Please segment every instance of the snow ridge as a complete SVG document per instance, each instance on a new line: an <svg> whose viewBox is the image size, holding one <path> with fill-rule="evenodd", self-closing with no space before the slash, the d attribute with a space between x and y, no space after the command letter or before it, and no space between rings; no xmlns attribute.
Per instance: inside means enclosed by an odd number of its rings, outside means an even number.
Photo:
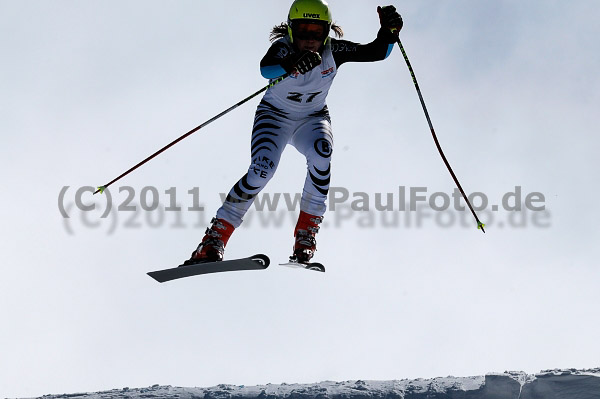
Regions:
<svg viewBox="0 0 600 399"><path fill-rule="evenodd" d="M562 369L546 370L534 375L519 372L489 373L484 376L464 377L442 377L430 379L379 381L365 381L361 380L340 382L326 381L314 384L272 384L253 386L223 384L207 388L189 388L154 385L150 387L134 389L126 388L94 393L84 393L53 395L46 395L38 399L139 399L166 398L189 399L600 399L600 368L579 370L573 369Z"/></svg>

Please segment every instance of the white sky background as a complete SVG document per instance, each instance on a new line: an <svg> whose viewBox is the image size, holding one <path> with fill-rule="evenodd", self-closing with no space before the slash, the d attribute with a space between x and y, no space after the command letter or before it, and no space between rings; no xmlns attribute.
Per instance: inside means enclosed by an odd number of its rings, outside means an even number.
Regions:
<svg viewBox="0 0 600 399"><path fill-rule="evenodd" d="M173 216L156 229L149 226L144 212L137 217L140 228L125 228L129 214L118 213L117 229L111 234L106 220L97 228L86 228L73 207L69 233L56 205L60 188L70 186L64 203L72 202L77 187L104 184L157 149L265 85L257 66L267 48L269 28L285 19L290 2L110 1L0 1L0 136L2 277L0 281L0 398L152 385L207 386L223 383L246 384L477 375L491 371L522 370L533 373L548 367L597 367L600 358L598 310L600 271L597 259L598 137L600 12L595 1L408 1L396 3L406 22L401 37L413 65L441 143L465 190L485 192L493 205L516 186L545 194L548 228L533 227L530 212L525 228L509 227L506 212L496 212L484 235L472 226L443 228L429 219L421 226L384 227L377 211L373 225L361 228L361 216L328 212L328 225L320 232L317 259L328 267L326 275L273 267L264 272L247 272L205 276L159 285L144 273L173 266L188 258L206 227L192 228L197 216L186 212L181 216L188 228L172 229ZM341 68L329 96L335 139L332 185L354 192L396 192L399 186L427 186L429 192L451 192L454 185L435 148L405 64L397 47L384 63L345 65ZM252 120L257 98L177 145L115 185L112 193L120 203L119 185L133 186L138 197L143 186L157 186L162 204L169 204L164 191L173 186L183 207L192 205L187 190L200 186L200 200L207 207L206 222L219 206L218 193L227 192L247 169ZM293 222L261 227L256 214L232 238L226 255L231 258L265 251L276 264L291 253ZM330 1L335 20L345 28L346 39L365 43L373 40L379 26L375 1ZM266 192L299 192L305 179L304 159L290 146ZM97 222L99 211L87 216ZM100 207L105 199L94 197Z"/></svg>

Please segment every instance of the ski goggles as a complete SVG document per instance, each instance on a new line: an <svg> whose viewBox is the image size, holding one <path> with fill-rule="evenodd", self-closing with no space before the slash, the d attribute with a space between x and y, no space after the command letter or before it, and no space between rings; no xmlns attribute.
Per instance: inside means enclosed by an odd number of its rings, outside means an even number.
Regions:
<svg viewBox="0 0 600 399"><path fill-rule="evenodd" d="M309 23L293 23L293 38L301 40L307 40L324 41L327 37L328 33L325 24Z"/></svg>

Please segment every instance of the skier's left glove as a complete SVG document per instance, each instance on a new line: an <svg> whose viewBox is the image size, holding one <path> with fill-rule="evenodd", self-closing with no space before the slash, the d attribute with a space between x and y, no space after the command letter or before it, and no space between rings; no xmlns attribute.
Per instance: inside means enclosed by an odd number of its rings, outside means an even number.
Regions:
<svg viewBox="0 0 600 399"><path fill-rule="evenodd" d="M387 6L378 6L377 11L379 15L380 23L382 28L386 28L393 32L397 35L403 26L403 21L400 15L396 10L396 8L392 5Z"/></svg>

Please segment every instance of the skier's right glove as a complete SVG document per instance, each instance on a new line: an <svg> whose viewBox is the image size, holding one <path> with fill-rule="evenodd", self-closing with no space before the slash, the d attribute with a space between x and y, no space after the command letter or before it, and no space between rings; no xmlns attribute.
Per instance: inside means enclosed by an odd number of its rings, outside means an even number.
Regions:
<svg viewBox="0 0 600 399"><path fill-rule="evenodd" d="M290 66L288 70L292 71L294 70L301 74L305 74L313 69L317 66L321 64L322 59L318 52L308 51L310 50L305 50L299 53L291 55L288 61Z"/></svg>

